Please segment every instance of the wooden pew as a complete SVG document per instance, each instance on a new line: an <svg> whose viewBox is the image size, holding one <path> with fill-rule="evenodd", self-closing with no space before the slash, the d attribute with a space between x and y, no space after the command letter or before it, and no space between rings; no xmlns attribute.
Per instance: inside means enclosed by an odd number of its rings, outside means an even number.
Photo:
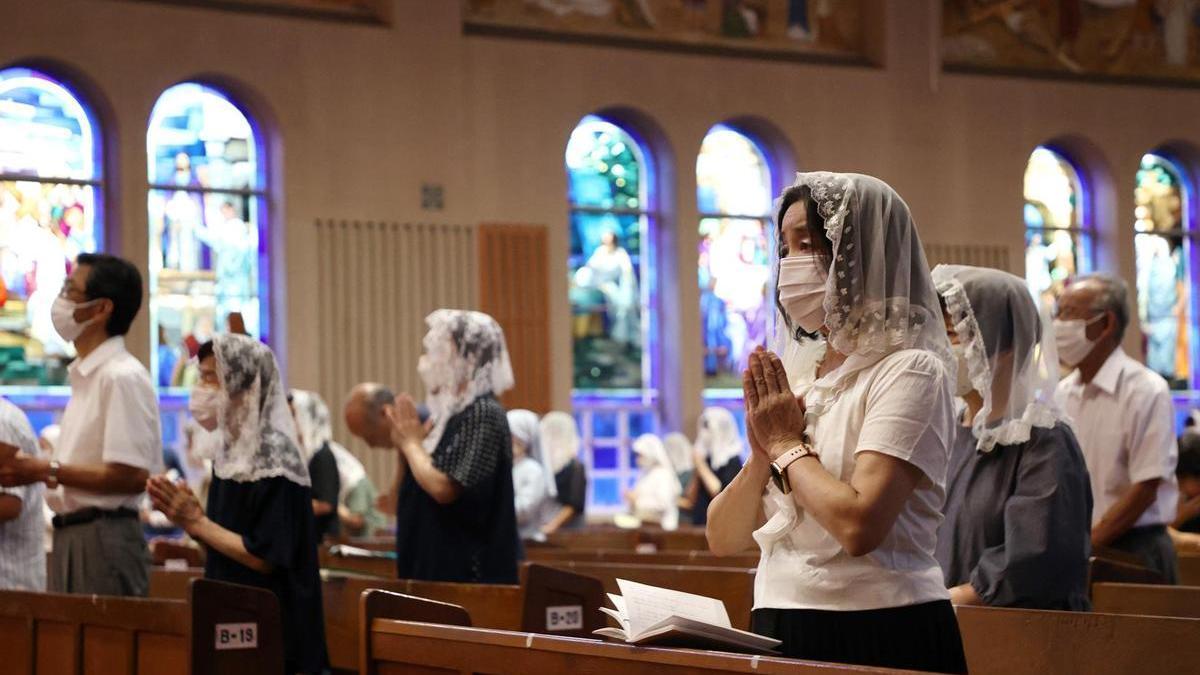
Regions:
<svg viewBox="0 0 1200 675"><path fill-rule="evenodd" d="M322 546L319 550L319 564L321 568L375 576L383 578L396 578L397 572L397 564L394 555L394 548L390 551L373 551L366 556L344 553L339 546Z"/></svg>
<svg viewBox="0 0 1200 675"><path fill-rule="evenodd" d="M193 579L203 578L204 569L197 567L191 567L184 569L168 569L162 566L153 566L150 571L149 598L187 600L190 584Z"/></svg>
<svg viewBox="0 0 1200 675"><path fill-rule="evenodd" d="M204 550L200 547L183 544L178 542L163 540L154 540L149 545L153 565L177 568L199 568L204 566L205 557Z"/></svg>
<svg viewBox="0 0 1200 675"><path fill-rule="evenodd" d="M360 636L359 599L366 591L379 590L465 607L471 619L470 625L486 628L582 636L606 625L599 607L606 602L603 588L598 581L560 570L531 564L522 569L522 585L465 584L406 580L387 580L326 572L323 576L323 595L327 642L332 667L339 670L358 671L358 647Z"/></svg>
<svg viewBox="0 0 1200 675"><path fill-rule="evenodd" d="M758 566L759 558L758 553L722 557L716 556L706 551L675 551L639 552L622 549L572 549L550 548L531 548L526 550L528 561L549 564L563 561L620 563L626 564L693 565L712 567L752 568Z"/></svg>
<svg viewBox="0 0 1200 675"><path fill-rule="evenodd" d="M1116 614L1129 614L1200 619L1200 587L1110 583L1097 583L1092 586L1093 609L1097 612Z"/></svg>
<svg viewBox="0 0 1200 675"><path fill-rule="evenodd" d="M439 612L453 616L453 612L440 608L421 609L405 598L378 598L387 592L371 591L362 598L360 623L371 628L363 633L361 648L364 675L382 675L401 672L438 673L474 673L482 670L490 675L524 675L528 673L620 673L634 675L663 675L705 673L746 673L812 675L836 675L864 673L900 673L905 671L867 668L697 650L645 648L594 640L518 632L488 630L463 626L391 620L389 614L410 617Z"/></svg>
<svg viewBox="0 0 1200 675"><path fill-rule="evenodd" d="M748 630L750 625L750 614L753 607L753 588L755 569L669 565L646 565L560 561L547 564L557 568L596 578L602 582L607 593L620 593L615 579L620 578L718 599L725 603L732 625L736 628Z"/></svg>
<svg viewBox="0 0 1200 675"><path fill-rule="evenodd" d="M1200 553L1178 553L1179 584L1191 586L1200 586Z"/></svg>
<svg viewBox="0 0 1200 675"><path fill-rule="evenodd" d="M1101 583L1165 584L1165 580L1160 574L1143 566L1101 557L1094 556L1089 559L1089 575L1088 582L1089 590L1093 585Z"/></svg>
<svg viewBox="0 0 1200 675"><path fill-rule="evenodd" d="M279 606L274 595L264 590L197 579L189 587L189 600L175 600L13 592L0 592L0 655L4 658L2 672L14 675L150 675L186 673L227 673L234 675L283 671L283 640Z"/></svg>
<svg viewBox="0 0 1200 675"><path fill-rule="evenodd" d="M1134 673L1174 673L1193 672L1200 659L1200 620L1097 613L1042 611L978 607L958 607L957 614L966 652L969 671L974 675L1064 674L1111 675Z"/></svg>
<svg viewBox="0 0 1200 675"><path fill-rule="evenodd" d="M579 530L560 531L550 535L546 543L552 547L576 549L614 549L654 551L707 551L708 547L703 528L689 527L673 531L668 531L655 528L643 528L635 530L628 530L605 526L594 526Z"/></svg>

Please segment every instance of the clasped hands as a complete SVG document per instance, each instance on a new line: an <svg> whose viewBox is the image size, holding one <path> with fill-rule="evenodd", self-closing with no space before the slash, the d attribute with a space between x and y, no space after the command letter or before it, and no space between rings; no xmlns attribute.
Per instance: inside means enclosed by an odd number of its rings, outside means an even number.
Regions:
<svg viewBox="0 0 1200 675"><path fill-rule="evenodd" d="M150 477L147 482L146 489L154 509L161 512L172 522L187 531L206 516L197 496L184 481L176 482L164 475Z"/></svg>
<svg viewBox="0 0 1200 675"><path fill-rule="evenodd" d="M743 387L748 437L753 451L772 461L803 442L806 426L804 400L793 394L783 365L778 356L760 346L749 356L749 366L743 373Z"/></svg>
<svg viewBox="0 0 1200 675"><path fill-rule="evenodd" d="M410 395L402 393L396 396L393 405L383 407L384 415L391 425L390 434L394 446L402 451L413 444L420 446L425 436L425 429L420 421L415 402Z"/></svg>

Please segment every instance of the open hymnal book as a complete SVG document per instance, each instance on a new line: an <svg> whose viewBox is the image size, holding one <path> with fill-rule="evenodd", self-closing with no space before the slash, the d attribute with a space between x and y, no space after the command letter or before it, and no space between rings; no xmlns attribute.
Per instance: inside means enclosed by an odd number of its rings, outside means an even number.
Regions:
<svg viewBox="0 0 1200 675"><path fill-rule="evenodd" d="M595 634L634 644L696 648L758 653L771 653L780 644L779 640L732 628L725 606L720 600L624 580L616 579L622 595L607 594L615 609L601 607L601 611L617 621L620 627L609 627L596 630Z"/></svg>

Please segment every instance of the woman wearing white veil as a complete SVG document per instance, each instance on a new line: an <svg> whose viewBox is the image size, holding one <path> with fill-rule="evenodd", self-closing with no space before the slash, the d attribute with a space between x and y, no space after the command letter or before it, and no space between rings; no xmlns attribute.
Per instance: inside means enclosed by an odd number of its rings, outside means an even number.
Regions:
<svg viewBox="0 0 1200 675"><path fill-rule="evenodd" d="M719 407L709 407L702 412L698 425L697 441L694 448L692 484L688 486L687 493L690 506L693 525L702 526L706 523L709 506L715 496L731 483L742 468L741 456L746 448L731 410Z"/></svg>
<svg viewBox="0 0 1200 675"><path fill-rule="evenodd" d="M546 415L540 422L540 443L542 450L549 459L555 482L557 510L542 528L542 533L548 535L561 529L576 529L584 526L587 491L587 472L578 456L581 445L578 427L574 417L567 413L555 411Z"/></svg>
<svg viewBox="0 0 1200 675"><path fill-rule="evenodd" d="M428 328L417 369L426 387L433 428L427 436L412 398L403 394L396 397L395 406L384 409L392 425L392 439L401 459L397 514L397 565L399 578L476 583L517 583L517 562L523 555L517 530L512 469L512 439L505 410L496 398L513 386L513 373L502 329L493 318L480 312L440 309L427 316Z"/></svg>
<svg viewBox="0 0 1200 675"><path fill-rule="evenodd" d="M542 528L558 510L556 501L557 491L552 466L541 445L539 417L530 410L513 410L508 412L508 420L513 442L513 466L512 471L515 495L516 517L520 536L524 540L543 540Z"/></svg>
<svg viewBox="0 0 1200 675"><path fill-rule="evenodd" d="M1059 610L1087 611L1090 607L1087 581L1092 500L1089 476L1080 447L1055 400L1058 366L1052 320L1040 315L1023 279L999 270L942 264L932 271L942 301L946 328L957 358L957 394L966 404L955 436L949 468L945 518L939 530L936 552L954 603Z"/></svg>
<svg viewBox="0 0 1200 675"><path fill-rule="evenodd" d="M340 533L340 521L338 515L341 482L336 460L331 447L331 430L328 407L317 393L300 390L291 390L288 395L288 402L295 420L300 447L307 464L311 485L313 510L319 539L338 537Z"/></svg>
<svg viewBox="0 0 1200 675"><path fill-rule="evenodd" d="M637 481L625 496L633 516L643 523L655 523L667 530L676 530L679 520L678 499L682 490L663 443L659 438L651 434L645 434L636 439L633 446L640 472Z"/></svg>
<svg viewBox="0 0 1200 675"><path fill-rule="evenodd" d="M755 581L754 631L781 639L783 654L796 658L941 672L965 672L966 664L956 619L934 552L954 423L952 381L954 362L941 319L941 308L908 206L887 184L869 176L820 172L803 174L782 194L777 223L776 299L779 310L776 352L756 351L742 377L752 454L737 479L712 502L707 530L710 547L717 554L735 554L757 544L762 554ZM823 338L829 347L814 373L787 373L779 357L802 337ZM793 392L788 375L807 384Z"/></svg>
<svg viewBox="0 0 1200 675"><path fill-rule="evenodd" d="M315 530L309 476L273 354L266 346L244 335L222 335L201 347L198 354L200 382L192 391L189 408L198 423L221 438L213 457L213 477L205 510L185 483L176 484L165 476L152 477L146 489L155 507L208 549L204 577L272 590L280 601L287 673L323 673L328 669Z"/></svg>

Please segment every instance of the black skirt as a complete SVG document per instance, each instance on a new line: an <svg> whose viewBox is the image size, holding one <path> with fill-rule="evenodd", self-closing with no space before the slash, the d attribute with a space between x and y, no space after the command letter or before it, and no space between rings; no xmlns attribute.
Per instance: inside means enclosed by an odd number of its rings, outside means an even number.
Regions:
<svg viewBox="0 0 1200 675"><path fill-rule="evenodd" d="M755 609L752 615L752 628L755 633L783 640L779 648L785 657L815 661L949 673L967 673L966 660L954 610L949 601L944 600L909 606L861 611L837 611L794 609Z"/></svg>

